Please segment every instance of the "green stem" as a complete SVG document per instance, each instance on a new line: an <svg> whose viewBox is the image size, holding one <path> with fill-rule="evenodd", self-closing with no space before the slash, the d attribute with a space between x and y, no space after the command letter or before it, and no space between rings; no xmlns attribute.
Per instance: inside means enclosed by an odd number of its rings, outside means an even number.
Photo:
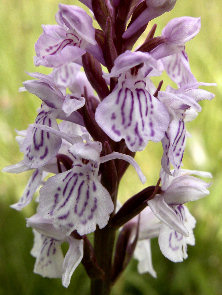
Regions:
<svg viewBox="0 0 222 295"><path fill-rule="evenodd" d="M111 280L112 260L113 252L115 237L115 230L113 230L113 229L108 227L101 230L97 229L94 235L94 248L96 257L99 265L104 271L105 275L104 280L100 279L92 279L91 282L91 295L109 295L111 290Z"/></svg>

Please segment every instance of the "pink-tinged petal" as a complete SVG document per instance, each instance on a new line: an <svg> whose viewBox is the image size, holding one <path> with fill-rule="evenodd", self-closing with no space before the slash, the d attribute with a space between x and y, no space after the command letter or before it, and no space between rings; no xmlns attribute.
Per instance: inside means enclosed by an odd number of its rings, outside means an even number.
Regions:
<svg viewBox="0 0 222 295"><path fill-rule="evenodd" d="M134 252L134 256L138 261L138 271L140 274L147 273L151 273L149 274L155 278L157 277L157 276L152 264L151 250L151 246L149 238L148 240L138 241Z"/></svg>
<svg viewBox="0 0 222 295"><path fill-rule="evenodd" d="M80 48L81 43L81 39L73 32L69 33L67 30L60 26L54 25L55 26L47 25L43 27L43 33L40 37L36 43L35 48L36 52L36 56L34 60L36 66L43 65L49 67L56 67L75 60L85 53L84 49Z"/></svg>
<svg viewBox="0 0 222 295"><path fill-rule="evenodd" d="M175 18L170 21L163 30L162 32L162 36L166 38L168 42L180 45L183 45L188 41L195 37L199 32L201 27L201 23L200 18L188 17L178 17L180 18Z"/></svg>
<svg viewBox="0 0 222 295"><path fill-rule="evenodd" d="M113 77L117 77L121 74L125 72L138 65L145 63L149 64L149 67L159 69L159 65L157 61L148 53L138 52L140 51L135 52L127 51L117 57L114 63L114 67L112 69L110 74L109 74L105 76Z"/></svg>
<svg viewBox="0 0 222 295"><path fill-rule="evenodd" d="M52 218L55 227L59 228L69 235L72 231L77 230L80 235L83 235L95 231L97 225L102 229L107 223L110 215L114 208L111 198L108 192L95 177L91 179L89 174L84 174L84 167L76 168L50 178L40 190L40 210L45 218Z"/></svg>
<svg viewBox="0 0 222 295"><path fill-rule="evenodd" d="M164 197L165 201L169 204L183 204L190 201L195 201L204 197L208 195L209 193L208 187L211 185L201 179L188 175L184 175L174 178L173 180L169 186L164 192Z"/></svg>
<svg viewBox="0 0 222 295"><path fill-rule="evenodd" d="M92 25L92 19L85 11L85 10L77 6L60 4L59 7L59 11L56 17L56 18L61 25L62 23L72 31L77 32L78 35L84 40L94 45L96 44L95 37L95 30Z"/></svg>
<svg viewBox="0 0 222 295"><path fill-rule="evenodd" d="M168 11L172 10L176 2L176 0L162 0L158 1L154 0L146 0L147 8L138 17L129 27L125 33L123 34L123 38L128 38L130 37L141 28L145 25L151 20L159 16Z"/></svg>
<svg viewBox="0 0 222 295"><path fill-rule="evenodd" d="M51 87L52 86L44 81L36 80L29 80L24 82L23 83L23 84L27 91L39 97L42 101L46 103L46 105L52 108L61 109L63 104L64 98L63 94L57 89L57 91Z"/></svg>
<svg viewBox="0 0 222 295"><path fill-rule="evenodd" d="M22 149L25 155L24 162L28 167L33 168L38 168L48 163L57 153L60 147L62 142L61 138L39 128L30 126L28 129L26 140L25 138ZM43 109L39 113L35 121L36 125L42 125L58 130L58 126L56 120L53 115Z"/></svg>
<svg viewBox="0 0 222 295"><path fill-rule="evenodd" d="M41 246L41 248L36 259L36 260L34 268L34 273L40 274L44 277L53 278L60 278L62 277L62 273L63 255L60 244L61 244L61 242L45 236L41 236L42 241Z"/></svg>
<svg viewBox="0 0 222 295"><path fill-rule="evenodd" d="M73 80L75 80L76 75L79 73L81 66L74 63L68 63L54 69L52 73L53 78L56 84L63 87L68 88L73 82Z"/></svg>
<svg viewBox="0 0 222 295"><path fill-rule="evenodd" d="M72 95L67 95L65 98L65 99L62 106L62 110L69 116L75 111L79 109L84 106L85 102L85 98L81 97L77 97Z"/></svg>
<svg viewBox="0 0 222 295"><path fill-rule="evenodd" d="M188 232L183 222L183 217L181 211L172 209L164 200L164 196L160 195L158 195L153 199L147 202L152 211L156 216L159 219L169 227L175 230L183 235L188 236Z"/></svg>
<svg viewBox="0 0 222 295"><path fill-rule="evenodd" d="M69 246L69 248L66 254L64 259L63 266L62 282L63 286L67 288L69 286L72 274L80 263L83 257L83 240L79 240L71 238L68 238Z"/></svg>
<svg viewBox="0 0 222 295"><path fill-rule="evenodd" d="M16 210L21 210L25 207L32 201L34 194L40 185L41 184L43 171L39 169L36 169L29 180L24 192L20 200L16 203L10 206L12 208Z"/></svg>
<svg viewBox="0 0 222 295"><path fill-rule="evenodd" d="M150 94L148 92L145 88L138 88L143 81L135 82L135 87L124 87L116 89L100 103L96 110L95 117L96 121L107 135L115 141L119 141L123 138L126 142L127 147L134 152L143 150L146 146L149 140L156 142L160 141L163 137L169 123L169 115L163 104L157 99Z"/></svg>
<svg viewBox="0 0 222 295"><path fill-rule="evenodd" d="M193 75L191 71L187 55L184 50L174 54L166 57L162 59L163 64L165 69L167 73L170 77L179 87L184 87L182 86L187 85L197 83L196 79Z"/></svg>
<svg viewBox="0 0 222 295"><path fill-rule="evenodd" d="M163 155L161 162L162 166L167 173L170 173L170 163L174 166L175 170L176 171L180 169L182 162L185 146L186 137L186 133L185 124L183 120L173 119L170 123L168 130L165 134L165 136L162 142L164 152Z"/></svg>
<svg viewBox="0 0 222 295"><path fill-rule="evenodd" d="M34 60L36 66L42 65L48 67L57 67L65 64L68 63L77 61L84 53L85 55L86 50L82 48L80 48L76 46L70 45L66 45L66 46L53 55L48 55L41 58L36 57Z"/></svg>

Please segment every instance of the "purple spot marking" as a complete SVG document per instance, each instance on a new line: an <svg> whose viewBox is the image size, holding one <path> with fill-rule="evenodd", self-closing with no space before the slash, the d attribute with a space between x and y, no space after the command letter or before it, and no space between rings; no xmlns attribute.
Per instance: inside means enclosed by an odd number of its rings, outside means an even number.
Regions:
<svg viewBox="0 0 222 295"><path fill-rule="evenodd" d="M93 191L95 192L97 189L95 182L93 180Z"/></svg>
<svg viewBox="0 0 222 295"><path fill-rule="evenodd" d="M121 134L121 132L120 131L116 129L115 125L112 125L112 130L116 135L120 136Z"/></svg>
<svg viewBox="0 0 222 295"><path fill-rule="evenodd" d="M116 114L113 112L111 115L111 120L115 120L116 118Z"/></svg>

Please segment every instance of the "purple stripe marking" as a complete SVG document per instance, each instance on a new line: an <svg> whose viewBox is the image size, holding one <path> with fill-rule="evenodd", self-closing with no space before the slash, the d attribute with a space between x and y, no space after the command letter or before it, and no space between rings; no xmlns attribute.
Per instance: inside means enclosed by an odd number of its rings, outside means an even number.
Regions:
<svg viewBox="0 0 222 295"><path fill-rule="evenodd" d="M123 101L121 106L121 110L122 124L123 126L125 123L125 115L124 110L126 102L127 96L127 88L125 88Z"/></svg>
<svg viewBox="0 0 222 295"><path fill-rule="evenodd" d="M68 180L63 190L63 196L65 196L66 191L69 184L72 178L76 176L78 174L74 173ZM64 181L64 180L63 179L63 181Z"/></svg>
<svg viewBox="0 0 222 295"><path fill-rule="evenodd" d="M131 97L131 106L129 116L129 122L127 126L125 127L127 127L131 126L133 118L134 104L134 97L133 93L129 88L128 91L130 91Z"/></svg>
<svg viewBox="0 0 222 295"><path fill-rule="evenodd" d="M48 154L48 148L46 145L44 153L41 157L40 155L40 158L42 161Z"/></svg>
<svg viewBox="0 0 222 295"><path fill-rule="evenodd" d="M81 211L78 215L79 217L83 217L82 216L87 207L90 196L89 193L89 187L88 185L86 193L86 197L85 201L83 205L83 207Z"/></svg>
<svg viewBox="0 0 222 295"><path fill-rule="evenodd" d="M76 184L78 180L78 176L76 176L76 179L75 179L69 192L67 197L63 203L58 209L59 210L65 206L69 200L72 194L74 189L75 189ZM64 194L63 195L64 197Z"/></svg>
<svg viewBox="0 0 222 295"><path fill-rule="evenodd" d="M179 246L173 247L172 244L172 240L173 232L170 233L169 242L169 246L173 251L177 251L179 248Z"/></svg>
<svg viewBox="0 0 222 295"><path fill-rule="evenodd" d="M69 210L67 213L58 217L59 220L63 220L67 219L70 213Z"/></svg>
<svg viewBox="0 0 222 295"><path fill-rule="evenodd" d="M78 190L77 198L76 199L76 203L74 208L74 212L77 214L78 205L81 193L82 187L85 181L83 180L80 184Z"/></svg>

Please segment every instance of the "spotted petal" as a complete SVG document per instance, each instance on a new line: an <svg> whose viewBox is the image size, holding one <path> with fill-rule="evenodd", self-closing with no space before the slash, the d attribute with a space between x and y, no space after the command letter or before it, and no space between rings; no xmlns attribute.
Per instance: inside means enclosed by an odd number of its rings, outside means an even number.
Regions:
<svg viewBox="0 0 222 295"><path fill-rule="evenodd" d="M149 140L155 141L156 142L162 139L169 123L169 115L163 104L149 93L144 87L139 88L141 81L135 82L135 88L122 87L115 90L100 103L96 111L95 117L97 122L107 135L115 141L119 141L123 138L126 142L127 147L134 152L143 150L147 144Z"/></svg>
<svg viewBox="0 0 222 295"><path fill-rule="evenodd" d="M45 236L41 234L41 244L39 244L40 248L38 252L36 248L34 249L36 250L31 252L36 255L37 255L35 264L34 268L34 272L43 276L44 277L54 278L58 278L62 277L63 254L60 246L61 242Z"/></svg>
<svg viewBox="0 0 222 295"><path fill-rule="evenodd" d="M68 235L76 229L80 235L83 235L95 231L97 224L101 229L107 224L110 214L114 208L111 198L108 192L101 184L97 178L90 175L86 171L84 174L84 167L79 167L79 169L75 167L76 168L50 178L42 188L40 191L40 210L45 218L53 218L55 227L60 228Z"/></svg>
<svg viewBox="0 0 222 295"><path fill-rule="evenodd" d="M23 143L22 150L25 153L24 162L28 167L33 168L38 168L46 164L56 155L60 147L62 142L61 138L47 131L42 130L36 127L29 126L26 138ZM56 121L52 114L42 109L39 113L34 124L38 125L42 125L54 128L56 130L58 130L58 126Z"/></svg>
<svg viewBox="0 0 222 295"><path fill-rule="evenodd" d="M183 157L185 147L186 131L185 124L183 120L173 119L170 123L168 131L165 133L165 137L162 140L162 144L164 152L162 158L161 163L163 168L166 172L170 174L170 163L174 166L175 170L175 173L180 169Z"/></svg>
<svg viewBox="0 0 222 295"><path fill-rule="evenodd" d="M159 242L160 249L164 256L174 262L181 262L188 257L187 252L187 244L194 245L195 241L193 233L193 229L195 226L195 221L194 217L190 214L188 209L184 206L183 205L184 214L184 218L183 220L184 224L188 230L189 234L187 237L178 232L174 229L173 228L169 228L166 224L162 224L160 231L158 242Z"/></svg>
<svg viewBox="0 0 222 295"><path fill-rule="evenodd" d="M167 73L174 82L180 87L187 85L192 84L197 82L196 78L193 75L191 71L187 55L185 51L184 50L182 51L164 58L162 60L165 69Z"/></svg>

